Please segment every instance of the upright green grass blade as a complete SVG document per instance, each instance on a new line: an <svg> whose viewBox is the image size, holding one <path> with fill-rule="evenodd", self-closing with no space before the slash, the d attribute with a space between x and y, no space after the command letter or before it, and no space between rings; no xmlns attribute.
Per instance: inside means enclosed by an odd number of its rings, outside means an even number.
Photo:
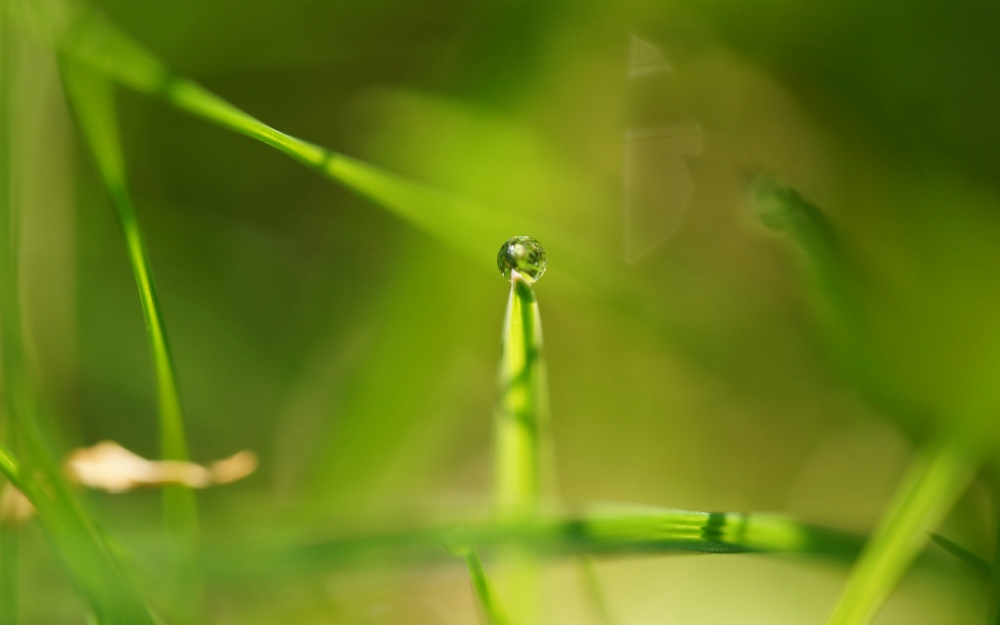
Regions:
<svg viewBox="0 0 1000 625"><path fill-rule="evenodd" d="M495 452L495 503L500 514L517 516L534 512L539 500L541 481L541 432L547 419L547 395L542 348L541 324L538 306L532 287L527 280L515 272L512 277L510 294L504 323L502 352L499 376L500 397L496 413Z"/></svg>
<svg viewBox="0 0 1000 625"><path fill-rule="evenodd" d="M969 485L984 451L959 438L951 438L929 453L917 459L903 485L898 489L896 498L853 569L842 597L828 621L828 625L866 625L873 620L906 570L930 539L931 534L944 519L960 495Z"/></svg>
<svg viewBox="0 0 1000 625"><path fill-rule="evenodd" d="M11 181L11 101L13 90L13 51L17 49L20 33L8 23L10 3L5 0L0 4L3 22L0 26L0 44L4 53L0 63L0 210L0 355L2 366L5 416L31 461L31 471L17 460L6 446L0 445L0 473L26 495L36 507L39 518L57 554L98 620L102 624L151 624L152 620L143 602L104 543L99 533L64 481L49 445L40 417L42 410L29 376L24 352L19 275L19 207L15 205Z"/></svg>
<svg viewBox="0 0 1000 625"><path fill-rule="evenodd" d="M495 591L486 574L482 561L478 552L475 548L469 548L465 550L464 557L475 596L488 625L510 625L511 622L507 616Z"/></svg>
<svg viewBox="0 0 1000 625"><path fill-rule="evenodd" d="M7 0L0 0L0 216L10 216L10 204L12 200L10 145L10 94L12 86L12 35L11 18ZM12 523L6 524L0 520L0 625L16 625L18 621L18 597L17 588L18 566L18 550L17 529ZM4 392L7 409L3 411L0 427L1 440L10 442L13 429L10 424L11 400L9 389L5 387ZM0 232L10 240L6 228L0 228ZM4 319L0 318L0 335L9 336L1 331ZM0 494L6 485L0 479ZM7 356L2 356L2 363L9 363ZM0 287L0 297L6 289ZM3 310L0 317L7 317Z"/></svg>
<svg viewBox="0 0 1000 625"><path fill-rule="evenodd" d="M105 79L71 61L64 60L62 65L65 83L83 132L90 146L99 170L113 203L124 238L142 304L158 389L161 445L161 457L166 460L188 460L188 452L174 363L167 338L165 325L155 286L147 247L127 189L125 167L119 141L112 87ZM167 515L173 525L187 532L193 532L195 519L194 500L190 488L167 488L165 502Z"/></svg>
<svg viewBox="0 0 1000 625"><path fill-rule="evenodd" d="M90 147L113 204L123 235L141 300L152 357L158 392L161 457L165 460L188 460L188 452L175 369L167 337L163 315L156 292L148 250L127 189L125 164L120 145L114 103L113 85L104 78L70 59L62 59L64 83L75 110L83 133ZM164 516L168 528L179 541L182 552L180 578L186 581L181 592L186 602L195 600L197 595L195 558L198 532L197 510L193 490L183 486L166 486L163 493Z"/></svg>

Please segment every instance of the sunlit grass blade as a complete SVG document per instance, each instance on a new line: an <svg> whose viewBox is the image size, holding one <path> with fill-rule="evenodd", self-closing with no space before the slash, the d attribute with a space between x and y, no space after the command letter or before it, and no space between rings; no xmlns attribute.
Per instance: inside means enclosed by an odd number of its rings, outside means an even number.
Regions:
<svg viewBox="0 0 1000 625"><path fill-rule="evenodd" d="M866 625L873 620L905 572L930 539L931 534L941 523L970 482L983 452L963 439L952 437L915 461L884 517L852 571L842 596L828 621L828 625Z"/></svg>
<svg viewBox="0 0 1000 625"><path fill-rule="evenodd" d="M500 514L521 514L533 512L538 503L541 485L541 441L546 419L547 404L540 318L537 300L528 280L515 272L512 278L502 337L503 344L499 376L500 396L496 413L495 450L495 502Z"/></svg>
<svg viewBox="0 0 1000 625"><path fill-rule="evenodd" d="M152 358L158 392L161 457L165 460L187 461L188 452L175 369L167 337L164 319L155 287L148 250L127 188L125 164L119 141L112 83L73 60L63 58L62 63L64 82L83 133L90 147L110 197L125 240L128 255L140 296ZM197 512L193 491L185 486L174 485L164 487L163 500L164 515L168 528L181 542L181 578L185 580L183 593L185 601L196 601L196 568L194 564L198 530Z"/></svg>
<svg viewBox="0 0 1000 625"><path fill-rule="evenodd" d="M541 557L691 553L760 553L817 555L845 561L856 556L863 544L862 536L806 524L784 516L769 514L713 513L644 508L639 510L602 509L576 514L540 514L527 517L471 522L457 522L362 531L335 538L318 540L264 537L247 544L213 547L206 555L205 564L210 575L219 580L278 576L338 569L378 562L419 563L442 561L449 557L444 547L457 544L475 544L480 551L507 551L514 547Z"/></svg>
<svg viewBox="0 0 1000 625"><path fill-rule="evenodd" d="M463 555L469 574L471 584L479 606L488 625L510 625L511 622L503 608L495 589L488 578L482 561L478 552L475 548L466 548Z"/></svg>

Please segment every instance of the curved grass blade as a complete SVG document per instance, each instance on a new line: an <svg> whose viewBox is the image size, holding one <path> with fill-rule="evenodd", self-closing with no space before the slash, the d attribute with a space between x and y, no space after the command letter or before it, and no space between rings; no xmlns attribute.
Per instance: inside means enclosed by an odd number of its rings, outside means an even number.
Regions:
<svg viewBox="0 0 1000 625"><path fill-rule="evenodd" d="M898 490L894 501L854 567L842 596L828 621L828 625L867 625L873 620L905 572L930 539L931 532L941 523L973 478L974 471L985 452L958 437L952 437L915 461L906 480Z"/></svg>
<svg viewBox="0 0 1000 625"><path fill-rule="evenodd" d="M68 0L56 0L47 4L42 0L33 0L25 13L24 21L64 53L103 75L141 93L162 98L177 108L222 127L260 141L274 148L389 210L410 223L466 253L486 266L484 251L491 248L499 232L503 231L501 219L477 206L446 197L368 164L289 135L269 126L189 79L176 75L159 59L119 30L96 10Z"/></svg>
<svg viewBox="0 0 1000 625"><path fill-rule="evenodd" d="M83 133L90 147L115 209L117 219L123 233L128 254L140 296L152 357L158 392L161 457L165 460L187 461L188 452L175 368L167 337L165 323L155 287L148 250L127 189L126 170L119 140L112 84L103 77L65 57L61 63L64 83ZM163 493L164 521L175 539L179 540L180 562L179 579L186 580L181 591L185 603L197 603L196 568L195 564L198 524L195 498L192 489L178 485L165 486Z"/></svg>
<svg viewBox="0 0 1000 625"><path fill-rule="evenodd" d="M39 519L47 536L80 592L86 599L97 622L103 625L153 625L154 621L142 599L100 536L99 532L72 499L64 496L59 485L48 483L43 486L5 446L0 443L0 473L24 494L36 508Z"/></svg>
<svg viewBox="0 0 1000 625"><path fill-rule="evenodd" d="M477 602L488 625L510 625L511 622L502 606L498 596L486 573L478 551L474 548L469 548L464 550L463 556L469 573L470 579Z"/></svg>
<svg viewBox="0 0 1000 625"><path fill-rule="evenodd" d="M801 249L809 266L811 277L828 304L831 317L849 333L864 334L865 328L861 309L855 292L858 272L851 256L826 215L816 206L808 201L795 189L769 177L763 177L756 180L751 187L751 203L757 217L762 224L773 231L786 235ZM855 359L854 365L864 365L859 354L853 354Z"/></svg>

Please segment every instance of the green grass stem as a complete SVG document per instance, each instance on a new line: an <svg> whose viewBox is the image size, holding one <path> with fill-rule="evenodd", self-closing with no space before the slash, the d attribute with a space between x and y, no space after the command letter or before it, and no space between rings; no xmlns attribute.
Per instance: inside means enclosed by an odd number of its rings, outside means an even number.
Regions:
<svg viewBox="0 0 1000 625"><path fill-rule="evenodd" d="M172 72L166 64L123 33L96 10L70 0L30 0L21 20L63 52L108 78L144 94L161 98L177 108L234 132L250 137L274 148L334 181L373 201L411 224L456 248L486 267L491 266L483 252L492 248L498 232L503 232L502 220L480 207L445 196L363 162L284 133L266 124L193 81Z"/></svg>
<svg viewBox="0 0 1000 625"><path fill-rule="evenodd" d="M1000 472L993 462L987 472L990 482L991 490L994 536L994 549L992 564L981 561L987 573L990 584L990 599L988 617L988 625L1000 625ZM973 555L969 554L973 558L977 558Z"/></svg>
<svg viewBox="0 0 1000 625"><path fill-rule="evenodd" d="M486 573L478 551L474 548L467 548L464 554L464 559L469 573L470 581L480 609L488 625L510 625L511 622L502 606L498 596Z"/></svg>
<svg viewBox="0 0 1000 625"><path fill-rule="evenodd" d="M917 459L911 467L908 475L852 571L845 589L828 621L828 625L866 625L871 623L907 569L930 540L931 534L941 523L972 479L979 454L962 438L952 437Z"/></svg>
<svg viewBox="0 0 1000 625"><path fill-rule="evenodd" d="M601 625L615 625L597 570L594 558L588 554L578 559L579 572L584 589L592 604L595 612Z"/></svg>
<svg viewBox="0 0 1000 625"><path fill-rule="evenodd" d="M540 513L531 517L499 518L486 521L446 523L365 531L330 539L313 540L292 538L282 541L264 538L228 547L216 546L204 556L208 574L219 580L276 576L340 569L365 563L402 562L426 563L444 560L449 553L442 546L475 544L480 551L509 551L513 546L540 557L558 558L591 555L613 556L708 553L721 554L744 553L802 554L848 561L860 551L864 541L861 536L802 523L788 517L773 514L711 513L664 509L615 509L594 510L575 514Z"/></svg>
<svg viewBox="0 0 1000 625"><path fill-rule="evenodd" d="M139 292L152 359L158 394L158 406L161 454L162 459L184 461L188 459L188 449L174 363L169 345L164 318L154 282L149 252L127 188L126 168L119 138L112 83L71 59L63 58L61 62L64 83L83 134L92 152L99 171L113 204L118 222L124 236L128 257ZM197 602L196 566L194 562L197 553L198 527L196 503L193 491L188 487L172 485L163 488L163 506L165 522L173 537L179 540L180 557L178 579L182 580L180 594L184 603Z"/></svg>
<svg viewBox="0 0 1000 625"><path fill-rule="evenodd" d="M943 550L951 555L961 562L973 573L985 580L993 580L993 568L991 564L982 558L958 544L942 535L937 533L931 533L931 540Z"/></svg>
<svg viewBox="0 0 1000 625"><path fill-rule="evenodd" d="M101 537L100 533L78 504L64 494L63 488L49 480L41 482L20 462L6 446L0 444L0 473L20 490L35 506L39 520L57 555L63 563L75 585L86 600L98 623L102 625L153 625L153 619L145 603Z"/></svg>
<svg viewBox="0 0 1000 625"><path fill-rule="evenodd" d="M537 300L530 283L515 272L512 278L502 337L502 351L499 375L499 388L500 396L496 412L495 451L495 502L499 513L506 515L531 514L538 505L541 483L541 448L542 432L547 420L547 395L542 347L541 324Z"/></svg>
<svg viewBox="0 0 1000 625"><path fill-rule="evenodd" d="M148 249L127 188L125 164L119 141L112 85L102 77L74 62L63 59L62 66L64 81L83 134L90 147L114 207L116 216L124 236L128 256L140 296L152 358L158 393L161 457L166 460L188 460L188 450L174 363L169 345L163 314L156 291ZM190 488L165 488L165 510L172 526L188 533L196 532L194 499Z"/></svg>
<svg viewBox="0 0 1000 625"><path fill-rule="evenodd" d="M11 185L11 142L10 105L12 86L13 54L11 18L7 0L0 0L0 216L7 217L11 215L12 192ZM0 625L17 625L19 619L17 582L18 574L18 531L14 524L6 524L0 521ZM11 399L9 389L5 388L6 404L0 423L0 432L5 436L0 441L10 442L13 429L11 425ZM7 228L0 227L0 232L10 241L10 233ZM3 332L4 319L0 319L0 335L10 336ZM0 352L3 363L9 363L8 357ZM0 287L0 296L4 295L9 287ZM0 479L0 495L6 485Z"/></svg>

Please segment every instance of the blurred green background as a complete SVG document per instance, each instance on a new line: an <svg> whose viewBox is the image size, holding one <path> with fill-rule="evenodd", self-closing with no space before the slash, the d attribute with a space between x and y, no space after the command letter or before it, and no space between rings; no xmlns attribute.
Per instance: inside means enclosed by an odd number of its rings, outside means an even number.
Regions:
<svg viewBox="0 0 1000 625"><path fill-rule="evenodd" d="M355 2L180 0L160 5L112 0L99 5L119 27L184 73L272 126L480 205L503 230L479 250L437 239L266 147L123 89L118 100L133 195L148 242L176 362L193 460L207 462L249 447L261 456L260 470L244 482L198 493L206 543L295 531L331 533L360 519L433 516L488 500L491 432L500 331L508 288L493 266L496 250L509 235L534 235L549 251L549 271L536 287L544 325L558 475L553 493L569 505L592 501L625 502L699 510L777 510L838 528L869 532L917 445L954 420L990 426L1000 405L1000 7L983 2L838 2L691 0L671 3ZM23 184L33 207L22 223L26 313L35 365L67 448L112 439L148 458L158 454L155 393L139 300L112 209L55 82L40 81ZM820 623L838 596L846 566L759 556L646 557L598 561L616 623ZM477 617L461 563L454 566L350 571L223 584L209 591L212 623L473 623ZM782 174L829 214L869 276L856 295L870 317L871 336L845 336L833 331L790 246L758 225L746 210L747 181L762 171ZM985 618L986 585L958 569L946 573L918 570L910 574L876 623L970 623ZM35 527L24 538L24 623L82 623L78 604ZM89 496L103 523L155 581L160 511L156 492ZM546 623L597 623L568 563L548 570ZM990 501L983 486L973 487L943 532L978 553L990 553ZM635 152L631 137L644 129L665 133L659 148ZM875 364L862 373L845 364L860 350ZM626 258L630 236L650 241L643 255Z"/></svg>

